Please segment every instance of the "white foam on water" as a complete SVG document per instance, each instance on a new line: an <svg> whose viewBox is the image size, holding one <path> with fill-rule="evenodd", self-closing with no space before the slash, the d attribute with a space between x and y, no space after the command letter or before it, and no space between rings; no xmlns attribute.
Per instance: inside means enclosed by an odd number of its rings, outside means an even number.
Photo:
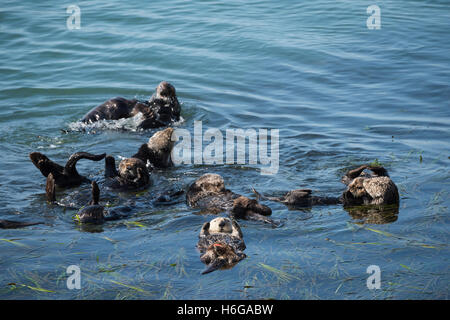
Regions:
<svg viewBox="0 0 450 320"><path fill-rule="evenodd" d="M139 126L144 119L143 113L139 113L135 116L130 118L126 118L115 120L100 120L96 122L86 123L79 121L73 122L68 125L70 131L81 131L90 133L94 133L98 130L110 130L129 131L133 132L144 131L144 129L140 129ZM171 124L174 126L179 126L185 121L183 117L180 116L180 120Z"/></svg>
<svg viewBox="0 0 450 320"><path fill-rule="evenodd" d="M115 120L100 120L96 122L86 123L79 121L73 122L68 125L69 129L73 131L79 131L94 132L98 130L117 130L130 131L134 132L143 130L138 128L139 124L144 120L142 113L139 113L135 116L130 118L126 118Z"/></svg>

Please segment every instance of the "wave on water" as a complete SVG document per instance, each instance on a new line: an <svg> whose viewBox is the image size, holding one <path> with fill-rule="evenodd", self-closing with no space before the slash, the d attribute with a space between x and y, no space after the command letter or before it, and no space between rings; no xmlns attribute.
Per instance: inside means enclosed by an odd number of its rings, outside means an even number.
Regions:
<svg viewBox="0 0 450 320"><path fill-rule="evenodd" d="M141 132L147 130L145 129L139 128L140 123L145 119L142 113L138 113L136 116L129 118L124 118L116 120L100 120L96 122L85 123L80 121L72 122L68 124L69 130L67 131L72 131L85 132L89 134L93 134L99 131L105 130L122 131ZM185 121L181 116L179 121L173 123L172 126L178 126Z"/></svg>
<svg viewBox="0 0 450 320"><path fill-rule="evenodd" d="M130 131L135 132L144 130L138 128L139 124L144 120L142 113L139 113L135 116L130 118L126 118L115 120L100 120L96 122L85 123L80 121L73 122L68 125L70 131L80 131L90 133L95 133L99 130L107 130Z"/></svg>

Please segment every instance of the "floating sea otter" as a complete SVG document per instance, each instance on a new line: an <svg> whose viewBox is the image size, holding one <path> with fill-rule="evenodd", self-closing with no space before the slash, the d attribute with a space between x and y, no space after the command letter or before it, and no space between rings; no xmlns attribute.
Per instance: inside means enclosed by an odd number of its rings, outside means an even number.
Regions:
<svg viewBox="0 0 450 320"><path fill-rule="evenodd" d="M204 224L201 230L197 246L201 253L200 260L208 266L201 274L206 274L219 269L229 269L247 256L241 251L244 251L246 247L243 238L242 232L236 221L226 218L220 217L212 220Z"/></svg>
<svg viewBox="0 0 450 320"><path fill-rule="evenodd" d="M263 199L280 202L290 207L310 207L316 205L326 205L339 204L342 202L340 198L334 197L321 197L312 195L312 190L308 189L298 189L287 192L286 194L280 197L270 197L262 195L253 188L252 189L258 199Z"/></svg>
<svg viewBox="0 0 450 320"><path fill-rule="evenodd" d="M119 213L119 209L106 210L104 206L99 205L100 190L96 182L92 180L91 184L92 188L92 196L91 200L87 205L80 209L76 216L76 220L77 220L81 223L85 223L100 224L106 221L117 220L125 215ZM46 187L46 194L47 200L51 203L57 204L56 199L56 195L55 180L52 173L50 173L47 178ZM124 211L130 211L125 206Z"/></svg>
<svg viewBox="0 0 450 320"><path fill-rule="evenodd" d="M358 168L348 171L341 181L348 186L342 196L342 200L345 206L364 205L399 205L399 196L398 189L394 182L390 178L386 169L380 166L363 165ZM374 174L369 174L363 171L366 169L370 170Z"/></svg>
<svg viewBox="0 0 450 320"><path fill-rule="evenodd" d="M256 200L252 200L248 198L235 193L225 188L223 179L220 175L207 173L202 176L189 186L186 196L188 205L194 208L199 208L208 213L218 213L224 211L230 211L230 215L236 219L257 220L262 221L276 225L274 221L266 217L272 213L271 209L269 207L259 204Z"/></svg>
<svg viewBox="0 0 450 320"><path fill-rule="evenodd" d="M46 156L38 152L34 152L29 154L29 156L34 165L39 169L44 177L48 177L49 174L52 173L55 183L58 187L68 187L77 186L85 182L89 182L90 180L82 176L77 172L76 168L76 164L79 160L84 159L95 161L99 161L105 158L106 154L95 155L90 153L84 152L79 152L72 154L67 162L64 167L52 161Z"/></svg>
<svg viewBox="0 0 450 320"><path fill-rule="evenodd" d="M156 128L169 125L169 124L180 120L180 105L177 98L174 86L167 82L163 81L158 86L154 95L147 101L129 100L121 97L113 98L94 108L85 115L81 121L86 123L90 123L102 120L117 120L123 118L128 118L133 117L140 113L144 116L144 120L139 124L138 128L143 129Z"/></svg>
<svg viewBox="0 0 450 320"><path fill-rule="evenodd" d="M119 171L117 171L114 158L109 155L105 158L105 176L112 179L110 185L112 188L121 189L140 189L149 186L151 182L150 175L146 165L148 161L153 168L164 168L172 166L171 153L174 143L171 139L174 128L168 128L157 132L150 138L148 143L141 146L136 154L129 158L122 160L119 164Z"/></svg>
<svg viewBox="0 0 450 320"><path fill-rule="evenodd" d="M299 189L290 191L283 196L279 197L267 197L260 194L254 188L253 191L257 197L283 203L289 206L296 207L310 207L314 205L323 205L344 204L344 206L367 205L390 205L399 203L399 196L397 187L390 178L385 168L379 166L363 165L358 168L348 171L341 181L347 185L347 189L343 193L341 197L325 197L313 196L311 190L307 189ZM366 169L372 171L372 175L363 171Z"/></svg>
<svg viewBox="0 0 450 320"><path fill-rule="evenodd" d="M22 222L18 221L6 220L0 219L0 229L14 229L21 228L29 226L31 226L39 224L44 224L41 222Z"/></svg>

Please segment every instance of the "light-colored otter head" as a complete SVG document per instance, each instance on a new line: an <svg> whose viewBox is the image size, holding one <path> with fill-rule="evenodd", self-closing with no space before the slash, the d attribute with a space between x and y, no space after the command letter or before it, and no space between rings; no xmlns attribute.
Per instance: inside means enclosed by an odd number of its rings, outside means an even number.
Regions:
<svg viewBox="0 0 450 320"><path fill-rule="evenodd" d="M148 148L158 153L170 154L172 150L174 145L174 141L172 141L172 135L175 129L170 127L163 130L156 132L149 140L147 144Z"/></svg>
<svg viewBox="0 0 450 320"><path fill-rule="evenodd" d="M348 186L347 191L351 193L354 198L361 198L365 196L367 196L367 192L364 186L364 182L365 178L363 177L356 177Z"/></svg>
<svg viewBox="0 0 450 320"><path fill-rule="evenodd" d="M156 91L156 98L165 100L170 99L176 97L176 92L175 87L168 82L164 81L163 81L157 86Z"/></svg>
<svg viewBox="0 0 450 320"><path fill-rule="evenodd" d="M236 221L230 219L225 217L219 217L214 219L209 222L204 223L200 232L200 237L212 235L217 234L225 234L242 239L243 235L239 225Z"/></svg>
<svg viewBox="0 0 450 320"><path fill-rule="evenodd" d="M209 229L209 233L211 234L218 233L227 233L231 234L233 232L233 228L232 221L228 218L223 217L219 217L214 219L210 221Z"/></svg>
<svg viewBox="0 0 450 320"><path fill-rule="evenodd" d="M220 193L224 191L225 191L225 187L223 178L220 175L216 174L206 173L208 174L205 174L195 181L193 185L195 188L204 192L215 193Z"/></svg>
<svg viewBox="0 0 450 320"><path fill-rule="evenodd" d="M206 251L200 258L201 261L207 265L207 269L202 272L202 274L206 274L214 271L220 269L228 269L232 267L247 256L241 252L236 252L231 246L223 242L217 242L210 245Z"/></svg>

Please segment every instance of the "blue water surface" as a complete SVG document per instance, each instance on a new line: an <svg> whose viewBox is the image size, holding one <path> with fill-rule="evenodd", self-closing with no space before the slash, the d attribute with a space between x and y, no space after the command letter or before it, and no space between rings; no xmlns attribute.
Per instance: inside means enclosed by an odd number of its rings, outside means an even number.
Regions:
<svg viewBox="0 0 450 320"><path fill-rule="evenodd" d="M27 0L0 4L0 149L0 219L45 222L25 229L0 229L0 299L447 299L449 295L449 267L450 57L450 6L448 1L286 1L115 1L39 2ZM118 159L132 155L156 130L138 132L132 119L84 128L77 121L90 109L114 96L147 99L161 80L172 82L182 103L182 121L175 126L193 132L194 121L202 121L203 129L279 129L279 171L273 175L261 175L261 165L182 165L152 173L153 187L141 193L120 193L102 189L102 202L111 205L126 204L134 208L129 218L107 223L96 229L84 228L72 220L77 211L48 204L45 199L45 179L28 158L29 152L40 151L62 165L73 152L109 153ZM295 188L309 188L322 195L338 195L345 189L339 179L347 169L375 160L384 165L400 190L400 210L394 221L356 216L338 206L316 207L306 210L290 210L281 203L263 202L273 209L273 218L283 222L281 228L240 220L249 257L231 269L201 275L204 266L195 247L202 224L214 217L189 208L182 198L175 205L157 206L152 201L158 192L175 187L184 188L207 171L223 175L228 189L252 197L251 186L266 194L279 194ZM103 182L103 162L79 161L78 170L91 179ZM69 291L66 284L68 265L79 265L82 273L82 289ZM89 184L74 188L57 190L59 199L89 198ZM381 29L367 29L367 7L375 3L381 10ZM381 289L369 290L366 284L370 264L381 268ZM71 30L67 25L67 6L76 5L81 9L80 28Z"/></svg>

